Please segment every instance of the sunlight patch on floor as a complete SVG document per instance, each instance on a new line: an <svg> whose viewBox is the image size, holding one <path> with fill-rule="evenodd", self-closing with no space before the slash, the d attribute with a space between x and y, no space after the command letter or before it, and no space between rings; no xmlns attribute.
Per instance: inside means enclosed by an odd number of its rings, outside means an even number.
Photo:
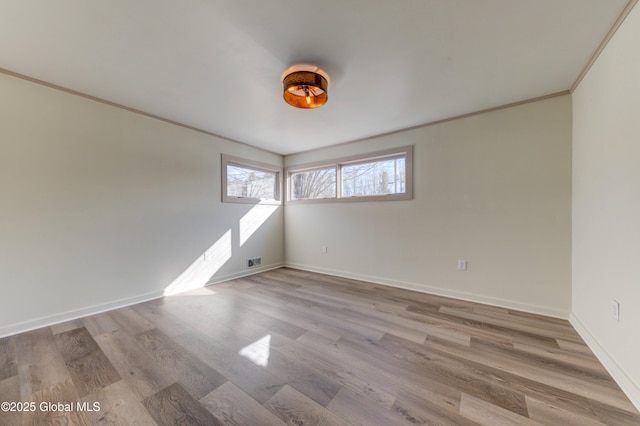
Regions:
<svg viewBox="0 0 640 426"><path fill-rule="evenodd" d="M239 351L239 355L240 355L249 360L255 364L262 367L267 367L269 359L270 353L270 344L271 336L267 335L262 338L246 346Z"/></svg>

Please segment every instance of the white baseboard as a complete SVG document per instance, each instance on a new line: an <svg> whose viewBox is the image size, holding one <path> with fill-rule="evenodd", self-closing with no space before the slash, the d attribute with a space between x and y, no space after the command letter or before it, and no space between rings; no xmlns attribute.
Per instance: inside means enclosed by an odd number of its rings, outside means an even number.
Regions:
<svg viewBox="0 0 640 426"><path fill-rule="evenodd" d="M117 300L82 308L12 324L0 327L0 338L25 332L92 315L160 298L165 297L163 290ZM229 274L222 276L214 276L206 285L211 285L238 278L255 274L282 267L282 263L266 265L247 271L242 271Z"/></svg>
<svg viewBox="0 0 640 426"><path fill-rule="evenodd" d="M323 268L301 264L285 262L285 267L297 269L363 281L430 294L479 303L547 316L566 320L569 316L569 312L554 309L542 306L530 304L504 299L447 289L422 284L393 280L379 277Z"/></svg>
<svg viewBox="0 0 640 426"><path fill-rule="evenodd" d="M285 266L284 263L276 263L278 264L265 265L247 270L233 273L218 277L218 276L211 277L213 278L207 282L206 286L212 285L220 283L231 280L253 275L271 270L280 268Z"/></svg>
<svg viewBox="0 0 640 426"><path fill-rule="evenodd" d="M163 291L158 291L100 304L47 316L37 318L22 322L11 324L7 326L0 327L0 338L5 337L64 322L88 316L123 307L163 297Z"/></svg>
<svg viewBox="0 0 640 426"><path fill-rule="evenodd" d="M571 313L569 320L572 325L588 346L629 399L636 408L640 411L640 387L626 373L615 360L597 340L591 333L581 320L573 313Z"/></svg>

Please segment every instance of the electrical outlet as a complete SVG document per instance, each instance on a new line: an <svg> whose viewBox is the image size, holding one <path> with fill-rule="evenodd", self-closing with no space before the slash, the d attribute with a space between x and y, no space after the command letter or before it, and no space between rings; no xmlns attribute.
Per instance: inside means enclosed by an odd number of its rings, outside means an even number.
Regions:
<svg viewBox="0 0 640 426"><path fill-rule="evenodd" d="M465 260L458 260L457 267L458 270L462 271L466 271L467 269L467 261Z"/></svg>
<svg viewBox="0 0 640 426"><path fill-rule="evenodd" d="M611 301L612 314L613 318L617 321L621 320L620 319L620 304L618 301L614 300Z"/></svg>

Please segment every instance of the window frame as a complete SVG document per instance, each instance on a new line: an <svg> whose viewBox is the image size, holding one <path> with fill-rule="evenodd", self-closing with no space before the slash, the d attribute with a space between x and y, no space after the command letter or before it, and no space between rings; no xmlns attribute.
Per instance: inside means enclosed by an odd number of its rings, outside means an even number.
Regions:
<svg viewBox="0 0 640 426"><path fill-rule="evenodd" d="M225 154L221 154L221 182L222 186L221 190L223 203L261 204L278 205L282 205L283 173L283 168L269 164L250 160ZM229 165L254 170L259 172L274 173L275 179L274 198L261 198L234 196L228 194L227 166Z"/></svg>
<svg viewBox="0 0 640 426"><path fill-rule="evenodd" d="M339 202L395 201L408 200L413 200L413 145L372 152L351 156L317 162L285 167L286 194L285 201L286 204ZM375 195L358 195L342 197L342 168L345 166L368 163L388 159L394 159L397 158L405 158L405 193L394 193ZM296 173L305 172L336 167L336 197L301 199L292 199L292 191L291 176Z"/></svg>

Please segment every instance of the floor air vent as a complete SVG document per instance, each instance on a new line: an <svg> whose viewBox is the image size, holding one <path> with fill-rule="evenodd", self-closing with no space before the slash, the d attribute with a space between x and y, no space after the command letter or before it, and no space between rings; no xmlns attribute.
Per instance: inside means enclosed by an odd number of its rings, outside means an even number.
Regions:
<svg viewBox="0 0 640 426"><path fill-rule="evenodd" d="M257 258L252 258L247 260L247 267L250 268L256 267L261 265L261 257L255 257Z"/></svg>

